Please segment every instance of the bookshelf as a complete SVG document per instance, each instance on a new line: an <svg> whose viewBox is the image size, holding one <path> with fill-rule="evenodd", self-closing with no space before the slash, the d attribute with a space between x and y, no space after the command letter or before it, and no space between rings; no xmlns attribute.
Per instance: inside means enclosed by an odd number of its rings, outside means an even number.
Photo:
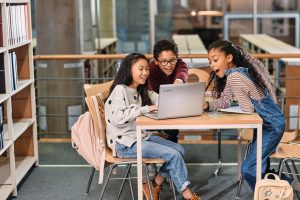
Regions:
<svg viewBox="0 0 300 200"><path fill-rule="evenodd" d="M0 3L0 91L0 138L3 142L2 147L0 144L0 200L6 199L10 196L17 196L17 186L33 165L38 165L38 159L36 113L33 64L32 55L32 47L31 20L30 11L31 9L30 0L1 0Z"/></svg>

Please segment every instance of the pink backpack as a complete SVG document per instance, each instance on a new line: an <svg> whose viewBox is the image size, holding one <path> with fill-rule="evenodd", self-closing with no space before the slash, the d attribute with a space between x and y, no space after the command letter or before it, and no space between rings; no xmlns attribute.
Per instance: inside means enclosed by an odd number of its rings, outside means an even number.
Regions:
<svg viewBox="0 0 300 200"><path fill-rule="evenodd" d="M102 143L105 142L102 138L101 130L94 125L92 115L90 112L85 112L85 113L80 116L76 122L72 127L71 132L71 137L72 145L81 156L92 166L99 171L99 184L103 183L103 176L105 161L105 145ZM100 113L98 103L96 98L97 97L93 96L86 99L90 109L94 109L91 112L97 111L95 113L98 119L100 119ZM95 120L98 125L100 126L101 121Z"/></svg>

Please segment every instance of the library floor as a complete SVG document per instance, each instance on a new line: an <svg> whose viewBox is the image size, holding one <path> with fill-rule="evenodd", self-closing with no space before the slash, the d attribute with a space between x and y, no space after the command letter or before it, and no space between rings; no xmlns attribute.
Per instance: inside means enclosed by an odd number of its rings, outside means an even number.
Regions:
<svg viewBox="0 0 300 200"><path fill-rule="evenodd" d="M95 174L91 187L89 195L84 194L91 169L81 157L72 148L70 143L39 143L39 151L40 167L34 167L28 176L19 187L17 200L94 200L99 199L101 185L97 184L99 174ZM213 144L198 144L196 145L184 145L186 152L186 161L188 168L191 183L192 183L191 189L202 196L202 200L228 200L235 199L235 195L237 186L236 171L236 145L232 145L226 144L222 145L222 159L223 165L219 176L215 177L213 174L216 167L215 163L217 159L217 145ZM104 196L103 200L112 200L116 198L121 180L110 182ZM240 200L248 200L252 199L252 193L246 184L243 184ZM166 183L161 194L161 200L167 200L172 199L172 192ZM125 185L124 190L120 198L125 200L130 199L130 191L128 185ZM180 194L177 199L181 199Z"/></svg>

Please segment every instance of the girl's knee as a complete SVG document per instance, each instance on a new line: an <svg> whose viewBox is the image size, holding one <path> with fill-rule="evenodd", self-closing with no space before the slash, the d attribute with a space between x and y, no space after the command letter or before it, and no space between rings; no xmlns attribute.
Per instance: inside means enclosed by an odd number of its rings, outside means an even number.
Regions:
<svg viewBox="0 0 300 200"><path fill-rule="evenodd" d="M178 151L181 155L182 156L186 155L185 154L185 148L184 150L183 146L179 145L178 150Z"/></svg>
<svg viewBox="0 0 300 200"><path fill-rule="evenodd" d="M177 159L178 157L178 159L182 158L182 155L179 151L175 150L170 152L171 156L172 157Z"/></svg>

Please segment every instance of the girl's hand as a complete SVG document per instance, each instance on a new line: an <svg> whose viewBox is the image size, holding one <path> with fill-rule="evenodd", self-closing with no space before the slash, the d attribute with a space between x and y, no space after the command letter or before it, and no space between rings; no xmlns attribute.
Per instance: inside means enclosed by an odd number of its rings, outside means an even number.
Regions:
<svg viewBox="0 0 300 200"><path fill-rule="evenodd" d="M203 105L203 110L208 110L209 108L209 102L207 101L205 101Z"/></svg>
<svg viewBox="0 0 300 200"><path fill-rule="evenodd" d="M150 105L149 108L149 112L157 111L158 109L159 108L155 105Z"/></svg>
<svg viewBox="0 0 300 200"><path fill-rule="evenodd" d="M174 84L182 84L184 82L180 79L176 79L174 82Z"/></svg>

